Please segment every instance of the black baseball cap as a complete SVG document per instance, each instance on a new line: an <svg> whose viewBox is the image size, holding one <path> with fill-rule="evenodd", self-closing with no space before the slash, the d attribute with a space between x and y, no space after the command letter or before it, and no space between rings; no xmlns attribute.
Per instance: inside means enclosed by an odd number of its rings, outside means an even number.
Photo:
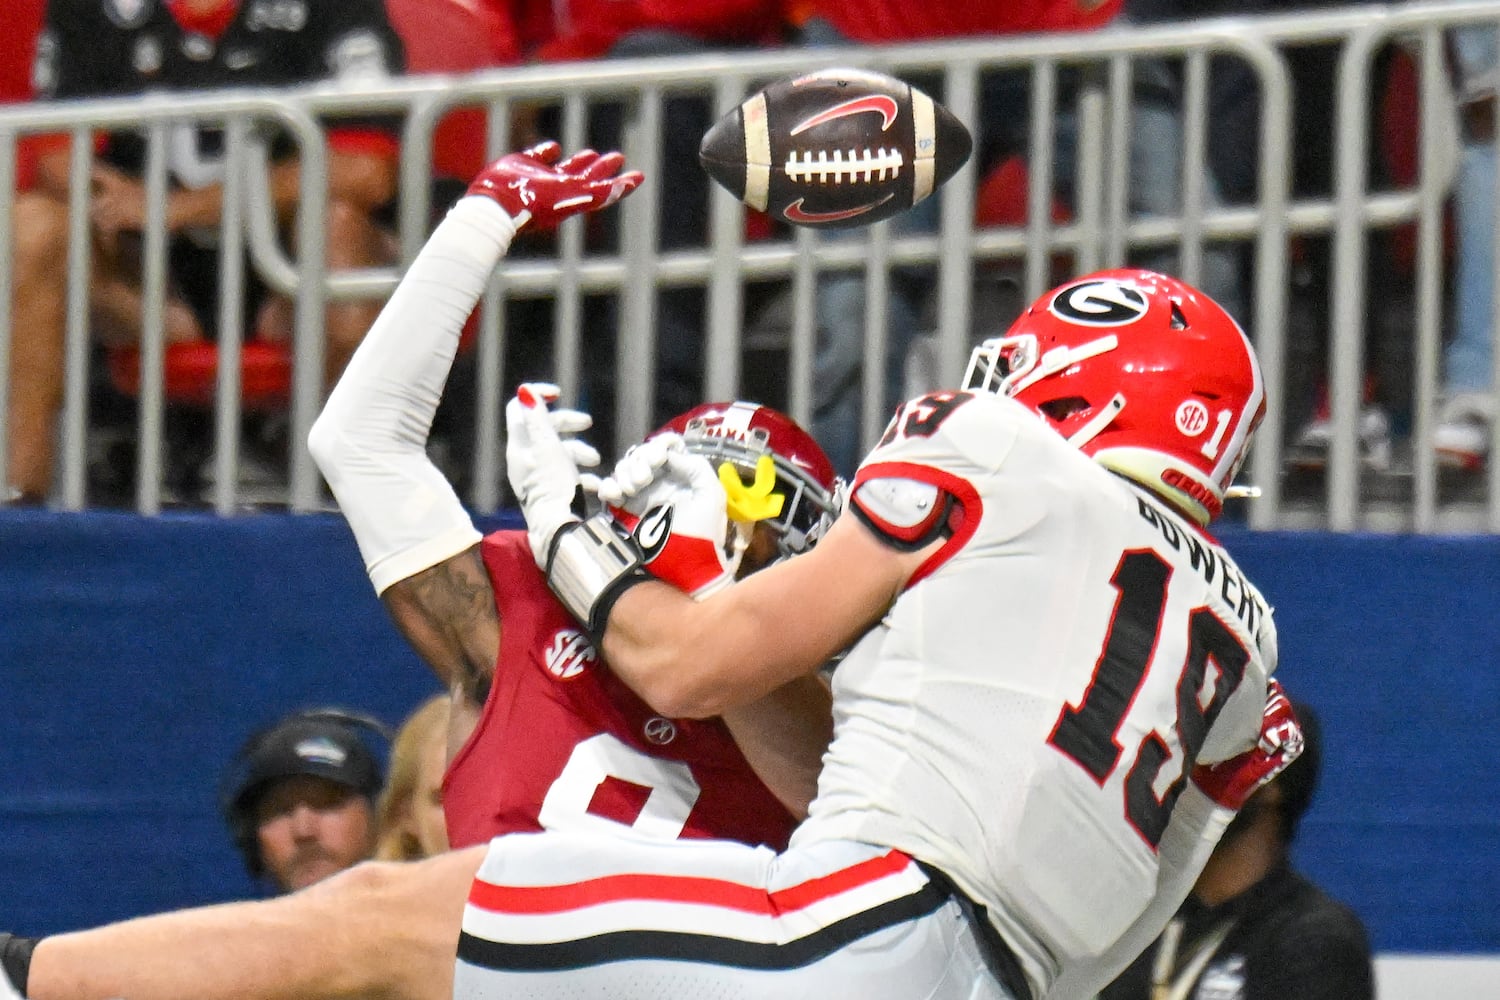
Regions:
<svg viewBox="0 0 1500 1000"><path fill-rule="evenodd" d="M308 775L324 778L371 798L377 795L383 783L380 764L355 727L335 717L299 714L276 725L247 748L239 778L230 798L234 809L248 811L269 784L285 778Z"/></svg>

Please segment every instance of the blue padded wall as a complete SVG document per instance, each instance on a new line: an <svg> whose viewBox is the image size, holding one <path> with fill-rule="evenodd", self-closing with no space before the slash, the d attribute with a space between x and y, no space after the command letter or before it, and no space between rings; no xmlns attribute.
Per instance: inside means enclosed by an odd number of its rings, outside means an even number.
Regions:
<svg viewBox="0 0 1500 1000"><path fill-rule="evenodd" d="M366 580L346 526L336 516L259 516L222 520L203 515L48 514L0 511L0 928L41 934L150 911L254 894L215 810L217 776L247 732L294 708L333 702L373 712L393 723L438 685L391 627ZM1500 538L1432 538L1253 533L1239 529L1225 540L1277 609L1285 684L1320 710L1325 730L1325 778L1298 844L1298 863L1363 915L1380 950L1500 952L1500 585Z"/></svg>

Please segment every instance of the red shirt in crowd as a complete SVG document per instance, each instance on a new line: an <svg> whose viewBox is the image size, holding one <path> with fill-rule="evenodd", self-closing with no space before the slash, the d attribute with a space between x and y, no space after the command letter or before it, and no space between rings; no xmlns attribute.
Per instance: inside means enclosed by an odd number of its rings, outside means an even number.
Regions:
<svg viewBox="0 0 1500 1000"><path fill-rule="evenodd" d="M810 15L824 19L852 41L877 44L921 39L1097 29L1118 15L1124 0L1009 0L1005 2L976 2L972 0L810 0L807 10Z"/></svg>

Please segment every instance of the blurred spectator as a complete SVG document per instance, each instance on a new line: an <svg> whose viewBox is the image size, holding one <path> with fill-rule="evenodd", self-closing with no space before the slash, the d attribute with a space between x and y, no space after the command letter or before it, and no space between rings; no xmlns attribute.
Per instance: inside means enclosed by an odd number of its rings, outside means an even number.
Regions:
<svg viewBox="0 0 1500 1000"><path fill-rule="evenodd" d="M1332 434L1327 387L1331 238L1303 237L1294 242L1283 395L1290 435L1288 456L1293 466L1315 470L1325 465ZM1334 138L1338 127L1335 104L1341 45L1324 43L1289 47L1284 51L1293 84L1292 157L1292 196L1329 200L1334 194ZM1246 62L1231 58L1215 58L1209 84L1208 156L1228 201L1251 204L1256 200L1259 157L1260 88L1257 75ZM1367 369L1356 434L1362 465L1384 471L1392 460L1392 433L1410 403L1405 379L1411 368L1409 323L1389 319L1400 310L1372 309L1366 340ZM1311 9L1358 5L1360 0L1211 0L1189 5L1180 0L1129 0L1131 10L1176 11L1175 16L1222 16L1290 13ZM1385 241L1375 240L1372 247L1371 284L1401 283ZM1376 56L1374 106L1381 107L1380 93L1389 87L1394 46ZM1375 187L1389 182L1389 169L1372 143L1371 179Z"/></svg>
<svg viewBox="0 0 1500 1000"><path fill-rule="evenodd" d="M1303 237L1296 241L1291 263L1291 281L1283 397L1290 435L1288 458L1295 467L1314 469L1324 466L1332 434L1326 386L1328 358L1330 242L1327 238ZM1221 55L1212 59L1207 98L1207 158L1225 202L1252 205L1258 196L1261 101L1259 76L1245 60ZM1283 50L1293 85L1292 158L1292 196L1327 200L1333 193L1336 76L1341 49L1338 44L1292 45ZM1392 459L1392 412L1406 409L1402 381L1411 368L1408 325L1390 323L1378 309L1372 318L1366 351L1369 364L1357 433L1362 462L1372 469L1385 469ZM1276 15L1311 9L1358 5L1356 0L1127 0L1127 15L1135 22L1169 21L1213 17ZM1376 87L1384 87L1392 53L1387 51L1377 59ZM1392 263L1377 252L1372 264L1376 270ZM1372 176L1381 184L1382 164L1372 163ZM1238 265L1248 275L1248 255L1242 255ZM1252 332L1255 317L1247 316Z"/></svg>
<svg viewBox="0 0 1500 1000"><path fill-rule="evenodd" d="M647 59L762 48L782 44L787 30L783 0L572 0L553 6L552 35L534 48L533 59L550 62L590 59ZM668 92L663 102L659 165L647 173L647 196L656 200L657 251L703 248L707 244L710 181L698 163L698 145L715 118L711 94ZM655 319L656 373L653 424L660 424L702 401L706 297L702 287L658 288ZM588 143L599 150L623 147L630 105L603 100L591 108ZM612 364L589 371L584 404L600 423L599 440L612 436L613 394L618 390ZM605 241L617 240L621 214L607 213L592 221ZM618 310L613 307L588 311L600 326L618 328ZM541 136L561 135L560 124L545 118L537 125ZM522 13L523 37L535 37L537 28ZM614 350L599 350L595 356L614 358ZM606 330L594 329L590 335L611 336Z"/></svg>
<svg viewBox="0 0 1500 1000"><path fill-rule="evenodd" d="M1248 800L1223 836L1186 901L1156 943L1100 994L1100 1000L1157 1000L1164 997L1199 1000L1374 1000L1371 954L1365 930L1358 917L1290 867L1288 854L1298 826L1315 793L1321 758L1321 736L1316 714L1300 702L1294 708L1304 730L1304 754Z"/></svg>
<svg viewBox="0 0 1500 1000"><path fill-rule="evenodd" d="M371 857L375 847L376 829L375 801L384 783L382 763L367 740L373 736L389 737L384 725L366 715L337 709L322 709L296 713L249 737L225 773L221 798L222 812L250 876L268 880L280 892L293 892Z"/></svg>
<svg viewBox="0 0 1500 1000"><path fill-rule="evenodd" d="M350 81L379 79L402 70L402 47L379 0L224 0L49 0L34 73L38 97L71 99L221 87L277 87L333 77ZM51 488L53 423L63 392L67 217L68 151L65 140L40 154L36 189L19 196L14 210L15 258L9 470L12 485L23 498L40 502ZM217 314L217 228L222 212L222 135L218 129L176 129L169 144L170 191L165 214L170 237L165 333L168 343L201 340L212 334ZM144 141L138 132L110 132L92 174L91 328L105 344L131 344L140 336ZM397 143L388 121L349 119L331 126L327 261L332 268L370 267L394 258L393 240L373 216L395 193ZM327 314L326 377L335 378L378 311L378 302L348 302L331 305ZM291 337L291 304L256 290L247 303L247 328L263 338ZM300 181L294 150L280 142L273 149L272 196L281 219L291 219Z"/></svg>
<svg viewBox="0 0 1500 1000"><path fill-rule="evenodd" d="M1454 334L1444 353L1444 397L1433 442L1441 462L1470 471L1482 470L1490 448L1490 421L1496 410L1493 375L1496 186L1495 109L1500 72L1495 24L1474 24L1453 29L1450 38L1457 69L1462 128L1462 148L1455 190L1456 244L1453 315Z"/></svg>
<svg viewBox="0 0 1500 1000"><path fill-rule="evenodd" d="M393 742L387 782L378 804L378 835L374 856L377 860L416 860L446 851L449 847L442 801L442 787L448 759L449 696L440 693L423 702L402 724Z"/></svg>
<svg viewBox="0 0 1500 1000"><path fill-rule="evenodd" d="M963 4L909 0L809 0L801 38L808 45L891 44L927 39L1096 29L1109 23L1122 9L1122 0L1038 0L1025 4ZM861 407L865 332L865 282L860 270L826 274L819 283L814 433L827 446L839 472L848 476L862 454ZM1180 190L1181 125L1177 113L1175 88L1152 63L1138 67L1131 136L1129 208L1137 214L1176 214ZM1030 73L1024 70L1003 70L983 74L974 168L981 177L1028 150L1030 130ZM887 365L883 374L885 407L893 406L909 389L903 385L907 350L917 334L928 282L921 273L900 268L893 273L887 309ZM1058 195L1067 204L1075 195L1077 133L1076 100L1085 81L1078 70L1066 67L1059 75L1053 169ZM1233 256L1211 248L1205 255L1201 285L1235 317L1244 317L1243 293ZM938 227L938 198L933 198L893 221L896 233L932 231ZM1142 266L1171 270L1171 261L1158 252L1132 256ZM826 239L862 238L862 230L830 231ZM1216 204L1217 192L1210 177L1207 198ZM911 81L931 90L937 82Z"/></svg>

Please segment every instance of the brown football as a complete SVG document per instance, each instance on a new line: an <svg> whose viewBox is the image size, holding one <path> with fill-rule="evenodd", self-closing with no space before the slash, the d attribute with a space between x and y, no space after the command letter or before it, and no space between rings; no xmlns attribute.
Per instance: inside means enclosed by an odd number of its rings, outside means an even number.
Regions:
<svg viewBox="0 0 1500 1000"><path fill-rule="evenodd" d="M859 226L888 218L922 201L963 166L973 145L967 128L938 102L899 79L869 70L834 68L777 81L756 92L707 131L700 146L700 162L716 181L749 206L792 224L822 228Z"/></svg>

